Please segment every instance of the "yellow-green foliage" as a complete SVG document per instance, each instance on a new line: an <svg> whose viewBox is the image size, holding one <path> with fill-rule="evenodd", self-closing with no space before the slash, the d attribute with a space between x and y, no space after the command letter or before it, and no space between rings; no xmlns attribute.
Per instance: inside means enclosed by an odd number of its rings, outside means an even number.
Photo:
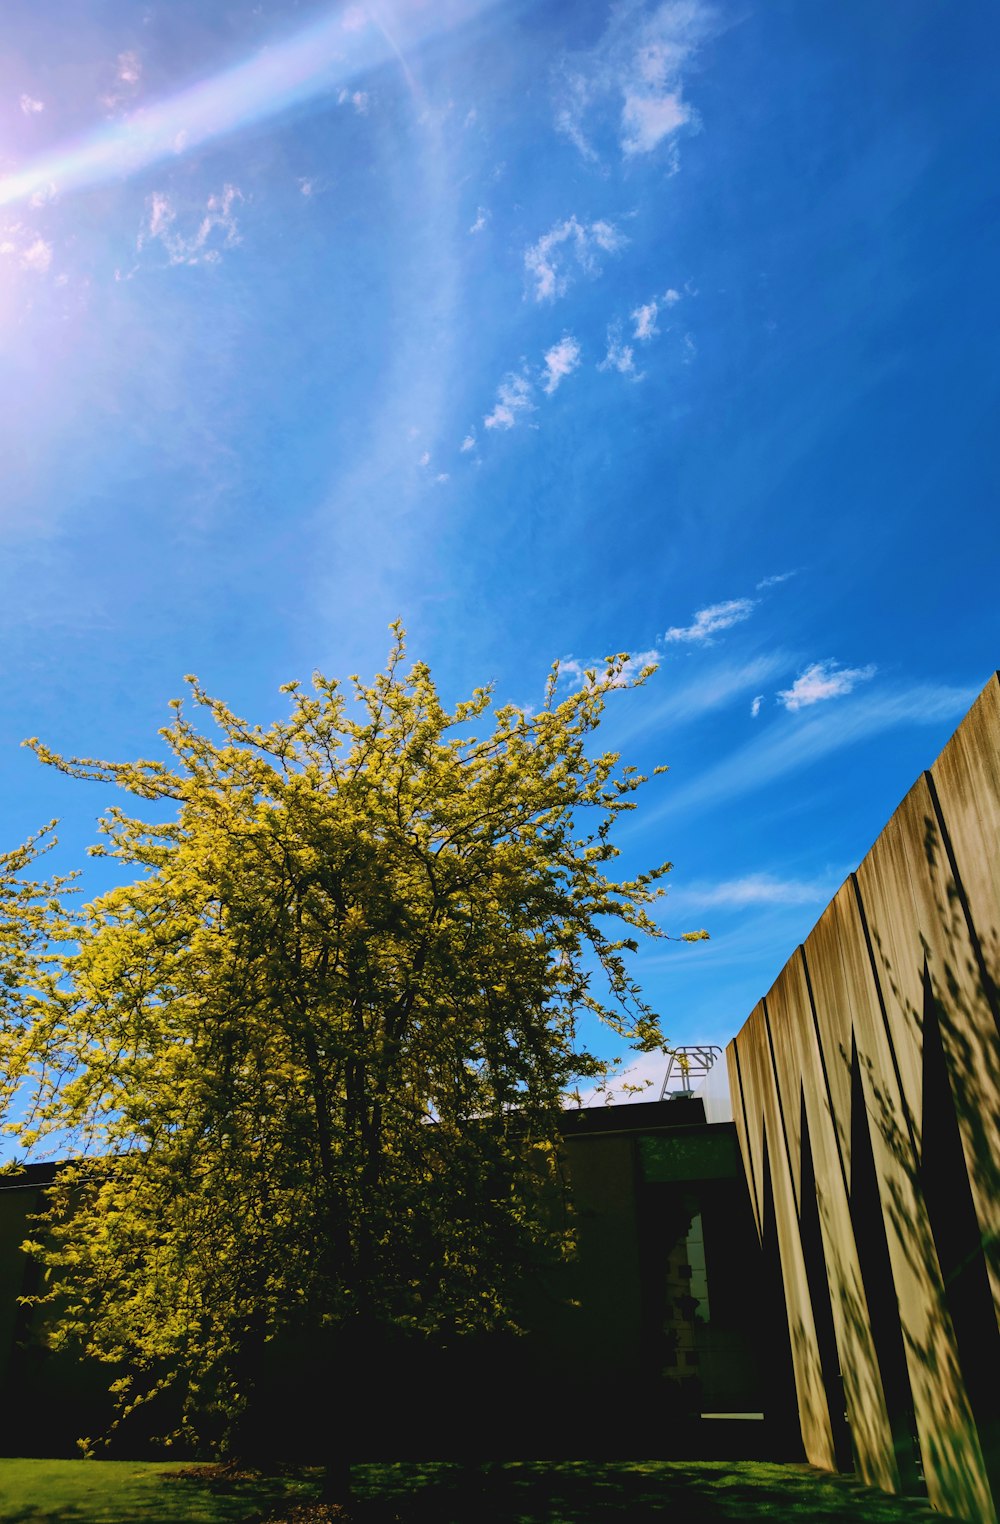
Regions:
<svg viewBox="0 0 1000 1524"><path fill-rule="evenodd" d="M662 1044L660 1029L625 967L636 933L664 935L648 913L668 864L625 883L610 878L611 829L645 779L587 748L609 694L629 681L623 656L560 702L555 669L540 713L491 708L488 689L446 713L424 664L406 671L399 628L387 669L368 686L354 677L352 696L317 674L311 692L289 683L290 717L265 729L243 721L189 678L194 703L213 723L214 737L198 732L179 703L164 736L173 760L115 763L63 758L31 741L42 762L173 808L169 823L149 824L115 807L104 815L99 849L139 873L72 916L51 906L39 921L39 891L14 890L16 858L6 879L11 927L0 1067L17 1118L8 1125L25 1150L51 1132L74 1138L78 1160L60 1173L35 1250L48 1270L54 1343L79 1340L90 1353L127 1371L114 1385L121 1413L174 1382L184 1397L187 1427L209 1411L236 1416L251 1392L269 1343L279 1337L335 1354L346 1327L392 1326L438 1337L508 1325L512 1289L541 1252L564 1252L565 1233L537 1203L556 1186L557 1108L568 1085L603 1068L577 1041L578 1016L589 1011L642 1049Z"/></svg>

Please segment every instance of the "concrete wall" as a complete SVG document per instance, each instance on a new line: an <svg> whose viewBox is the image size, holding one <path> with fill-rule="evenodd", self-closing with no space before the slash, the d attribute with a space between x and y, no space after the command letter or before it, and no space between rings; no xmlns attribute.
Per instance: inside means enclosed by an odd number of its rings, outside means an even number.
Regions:
<svg viewBox="0 0 1000 1524"><path fill-rule="evenodd" d="M936 762L914 785L858 869L844 884L727 1050L735 1117L758 1233L777 1240L803 1441L809 1461L827 1469L855 1467L862 1480L891 1492L926 1486L933 1507L962 1519L995 1523L1000 1505L1000 944L1000 678L995 674Z"/></svg>

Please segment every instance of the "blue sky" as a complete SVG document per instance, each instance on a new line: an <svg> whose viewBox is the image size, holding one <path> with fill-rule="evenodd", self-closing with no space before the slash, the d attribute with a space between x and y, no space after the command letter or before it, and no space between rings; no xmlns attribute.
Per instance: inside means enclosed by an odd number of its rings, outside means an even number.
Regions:
<svg viewBox="0 0 1000 1524"><path fill-rule="evenodd" d="M727 1041L996 666L997 9L903 0L526 4L463 0L347 5L8 1L0 75L0 616L0 841L11 846L50 815L61 815L65 862L79 860L106 796L42 769L18 744L30 733L69 753L117 757L147 754L187 671L254 719L278 714L280 681L379 667L397 615L451 699L488 680L506 702L537 703L550 662L565 658L566 679L609 651L655 652L659 673L612 708L607 739L638 765L669 764L623 835L625 869L673 859L664 923L674 932L707 925L710 944L657 946L640 957L640 975L672 1041Z"/></svg>

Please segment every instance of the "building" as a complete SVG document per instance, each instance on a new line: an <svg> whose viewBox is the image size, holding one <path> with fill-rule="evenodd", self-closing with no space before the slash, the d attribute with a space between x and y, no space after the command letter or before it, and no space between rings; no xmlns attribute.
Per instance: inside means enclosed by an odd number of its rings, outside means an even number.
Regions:
<svg viewBox="0 0 1000 1524"><path fill-rule="evenodd" d="M859 867L842 887L730 1045L727 1053L737 1127L758 1234L780 1277L790 1336L797 1405L805 1454L818 1467L855 1467L863 1481L893 1492L925 1482L931 1506L961 1518L993 1522L1000 1507L1000 1001L1000 678L995 674L932 767L918 779Z"/></svg>
<svg viewBox="0 0 1000 1524"><path fill-rule="evenodd" d="M934 1508L978 1524L996 1524L1000 1501L1000 679L995 674L934 765L925 772L720 1058L705 1049L680 1051L658 1101L566 1111L560 1124L579 1240L578 1259L549 1283L526 1287L523 1339L468 1346L465 1359L372 1373L373 1457L487 1454L544 1458L579 1455L806 1458L820 1468L849 1470L883 1490L925 1492ZM31 1289L31 1268L18 1248L52 1171L38 1166L0 1181L0 1377L7 1404L1 1431L7 1453L71 1453L76 1433L99 1431L102 1401L92 1371L32 1348L18 1297ZM291 1427L306 1445L294 1360L275 1370L276 1410L298 1415ZM309 1409L319 1426L336 1414Z"/></svg>

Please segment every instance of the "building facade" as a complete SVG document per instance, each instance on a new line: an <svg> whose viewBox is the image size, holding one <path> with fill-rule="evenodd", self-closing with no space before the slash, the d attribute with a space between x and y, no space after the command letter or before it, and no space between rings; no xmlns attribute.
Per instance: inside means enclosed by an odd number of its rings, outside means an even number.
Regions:
<svg viewBox="0 0 1000 1524"><path fill-rule="evenodd" d="M916 782L878 839L753 1011L727 1051L735 1116L758 1235L783 1291L803 1445L809 1462L830 1469L856 1469L862 1480L891 1492L925 1485L931 1506L960 1518L994 1524L1000 1507L1000 714L1000 680L995 674L934 765Z"/></svg>

